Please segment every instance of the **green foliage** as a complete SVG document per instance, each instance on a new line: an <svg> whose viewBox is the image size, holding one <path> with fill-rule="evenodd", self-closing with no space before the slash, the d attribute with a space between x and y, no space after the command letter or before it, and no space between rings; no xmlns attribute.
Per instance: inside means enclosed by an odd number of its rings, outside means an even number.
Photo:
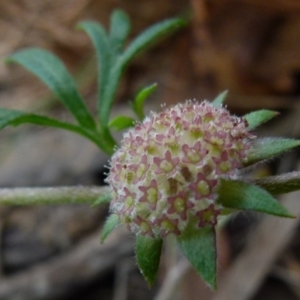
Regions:
<svg viewBox="0 0 300 300"><path fill-rule="evenodd" d="M248 125L249 130L252 130L264 123L270 120L278 115L278 112L267 110L258 110L260 111L255 111L245 115L244 117L247 121L249 126Z"/></svg>
<svg viewBox="0 0 300 300"><path fill-rule="evenodd" d="M279 155L300 145L300 141L299 140L279 138L261 138L263 139L258 139L254 142L252 144L252 148L247 156L247 161L244 162L244 166L248 166L258 162L272 158Z"/></svg>
<svg viewBox="0 0 300 300"><path fill-rule="evenodd" d="M217 271L216 262L216 252L215 231L214 227L210 226L204 226L206 227L196 229L190 228L186 229L184 233L178 237L178 243L183 253L191 263L196 270L203 279L212 289L216 289L216 275Z"/></svg>
<svg viewBox="0 0 300 300"><path fill-rule="evenodd" d="M95 48L98 59L98 68L100 74L98 84L99 91L98 96L98 111L100 123L103 127L107 127L109 120L110 112L116 92L121 76L129 62L138 54L159 38L177 29L185 24L182 19L176 18L161 22L150 27L143 32L131 42L127 48L123 52L122 50L125 38L127 36L129 29L129 24L124 17L118 14L113 16L112 24L122 21L127 29L118 33L118 38L116 38L117 34L113 34L113 29L111 32L111 38L109 38L102 27L98 24L94 22L83 22L79 24L80 28L86 31L91 38ZM117 42L117 46L112 46L111 43Z"/></svg>
<svg viewBox="0 0 300 300"><path fill-rule="evenodd" d="M149 237L150 236L137 235L136 240L136 256L137 262L141 272L149 285L150 287L154 284L157 274L159 266L160 259L163 241L161 239Z"/></svg>
<svg viewBox="0 0 300 300"><path fill-rule="evenodd" d="M106 204L110 203L111 199L111 197L110 193L106 194L105 194L101 196L93 203L92 207L95 207L99 205Z"/></svg>
<svg viewBox="0 0 300 300"><path fill-rule="evenodd" d="M221 182L218 193L220 194L217 201L225 207L230 208L242 210L251 210L255 211L279 216L284 217L293 218L293 215L285 208L279 204L277 200L273 198L273 196L263 189L255 185L240 181L227 180L223 179Z"/></svg>
<svg viewBox="0 0 300 300"><path fill-rule="evenodd" d="M97 136L90 131L81 126L61 121L51 118L22 111L8 109L0 108L0 130L10 125L14 126L18 126L22 124L32 124L50 127L58 128L74 132L83 136L97 144L99 143Z"/></svg>
<svg viewBox="0 0 300 300"><path fill-rule="evenodd" d="M252 180L253 183L261 187L270 193L274 195L276 195L296 191L300 189L300 172L290 172L292 173L281 174L283 175L270 176L265 178Z"/></svg>
<svg viewBox="0 0 300 300"><path fill-rule="evenodd" d="M107 219L102 230L101 238L100 240L102 244L109 235L119 224L119 219L117 215L115 214L111 214Z"/></svg>
<svg viewBox="0 0 300 300"><path fill-rule="evenodd" d="M218 95L212 102L212 104L216 107L222 107L223 104L228 94L228 91L227 90L223 92Z"/></svg>
<svg viewBox="0 0 300 300"><path fill-rule="evenodd" d="M117 131L120 131L134 126L135 121L133 118L125 116L119 115L110 121L108 125L111 129L112 128Z"/></svg>
<svg viewBox="0 0 300 300"><path fill-rule="evenodd" d="M43 81L62 103L71 113L77 121L78 125L67 123L57 120L25 112L21 112L2 109L0 113L2 128L8 125L18 125L24 123L28 123L59 128L72 131L81 135L92 141L101 149L108 154L112 154L117 144L111 133L111 128L118 130L125 129L133 125L133 119L124 116L120 116L109 122L110 113L121 76L127 65L136 55L163 36L174 31L185 24L181 19L176 18L161 22L152 26L143 32L125 48L126 40L130 32L131 27L129 18L126 13L120 10L115 10L112 15L109 34L100 24L91 21L81 22L78 27L86 32L91 39L96 52L98 73L98 118L95 120L87 108L75 85L74 81L64 65L56 56L43 49L33 48L22 50L17 52L7 59L8 62L18 63L30 71ZM140 116L143 111L144 99L138 101L137 108Z"/></svg>
<svg viewBox="0 0 300 300"><path fill-rule="evenodd" d="M110 27L110 31L109 38L111 46L113 50L113 54L115 57L120 54L122 53L126 40L130 32L131 26L130 20L126 13L125 13L121 10L115 10L112 15L111 20Z"/></svg>
<svg viewBox="0 0 300 300"><path fill-rule="evenodd" d="M79 93L71 76L61 61L55 56L49 52L41 49L31 48L17 52L10 57L7 61L18 63L29 70L43 81L73 115L81 126L90 129L95 129L95 123L91 115L88 111Z"/></svg>
<svg viewBox="0 0 300 300"><path fill-rule="evenodd" d="M137 94L132 104L133 111L135 112L140 121L141 121L145 118L144 109L144 105L145 101L157 88L157 84L155 83L153 84L141 89Z"/></svg>

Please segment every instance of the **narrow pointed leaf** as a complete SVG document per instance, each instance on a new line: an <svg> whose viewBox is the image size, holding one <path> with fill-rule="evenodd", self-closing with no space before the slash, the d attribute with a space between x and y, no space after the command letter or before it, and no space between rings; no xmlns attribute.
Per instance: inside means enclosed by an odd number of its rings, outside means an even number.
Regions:
<svg viewBox="0 0 300 300"><path fill-rule="evenodd" d="M179 18L174 18L172 19L166 20L156 24L143 31L139 36L135 38L124 52L120 60L123 67L129 63L131 59L144 49L149 46L150 43L152 43L161 37L174 31L177 29L186 25L186 22Z"/></svg>
<svg viewBox="0 0 300 300"><path fill-rule="evenodd" d="M10 125L13 126L18 126L22 124L33 124L42 126L53 127L63 129L77 133L95 142L95 140L92 135L81 127L73 124L64 122L51 118L21 111L2 108L0 108L0 130Z"/></svg>
<svg viewBox="0 0 300 300"><path fill-rule="evenodd" d="M111 128L112 128L117 131L123 130L134 126L135 120L132 118L125 116L120 115L120 116L115 117L114 119L110 121L109 126Z"/></svg>
<svg viewBox="0 0 300 300"><path fill-rule="evenodd" d="M202 228L186 230L186 232L179 236L178 239L179 246L183 253L206 283L213 289L216 289L216 272L217 274L216 255L215 230L212 226L207 226Z"/></svg>
<svg viewBox="0 0 300 300"><path fill-rule="evenodd" d="M223 103L225 100L228 94L228 91L227 90L223 92L218 95L212 102L212 104L216 107L222 107Z"/></svg>
<svg viewBox="0 0 300 300"><path fill-rule="evenodd" d="M49 52L42 49L34 48L30 48L17 52L7 59L8 62L18 63L30 71L43 81L64 105L74 116L80 125L90 129L94 129L96 125L92 117L84 103L81 97L71 76L61 61L55 56Z"/></svg>
<svg viewBox="0 0 300 300"><path fill-rule="evenodd" d="M226 180L222 178L221 182L218 193L219 193L218 203L222 204L224 207L242 210L251 210L255 211L283 217L293 218L294 216L265 190L259 187L252 184L240 181Z"/></svg>
<svg viewBox="0 0 300 300"><path fill-rule="evenodd" d="M98 78L98 115L100 116L103 109L107 100L105 97L105 91L109 83L109 75L111 70L112 64L112 50L110 46L110 42L107 34L102 26L96 22L90 21L86 21L78 24L77 28L84 30L89 36L92 42L95 49L97 58ZM101 124L103 124L103 120L100 118Z"/></svg>
<svg viewBox="0 0 300 300"><path fill-rule="evenodd" d="M121 10L115 10L112 15L111 19L110 30L110 36L109 36L112 49L113 52L115 56L120 54L122 51L125 43L130 31L131 27L130 20L127 14Z"/></svg>
<svg viewBox="0 0 300 300"><path fill-rule="evenodd" d="M102 230L100 242L103 243L105 240L109 235L119 224L119 219L117 215L115 214L111 214L107 219Z"/></svg>
<svg viewBox="0 0 300 300"><path fill-rule="evenodd" d="M111 197L110 193L102 195L94 202L95 203L91 206L93 207L100 206L98 205L106 204L110 203L111 199Z"/></svg>
<svg viewBox="0 0 300 300"><path fill-rule="evenodd" d="M266 110L258 110L260 111L255 111L245 115L244 118L247 120L248 124L248 129L251 130L252 130L264 123L270 120L278 115L279 113L274 111Z"/></svg>
<svg viewBox="0 0 300 300"><path fill-rule="evenodd" d="M263 139L258 139L252 143L252 148L247 156L247 160L244 162L244 166L248 166L261 161L272 158L281 154L298 146L300 146L300 141L298 140L291 139L275 138L261 138Z"/></svg>
<svg viewBox="0 0 300 300"><path fill-rule="evenodd" d="M147 236L137 235L136 242L136 257L139 268L142 274L146 280L150 287L153 285L157 276L159 265L162 247L163 242L162 239L154 238Z"/></svg>
<svg viewBox="0 0 300 300"><path fill-rule="evenodd" d="M100 119L104 127L109 123L109 117L113 101L116 93L120 78L123 72L130 61L139 53L147 47L151 43L155 41L159 38L171 32L186 24L182 19L176 18L165 21L159 23L147 29L138 36L127 48L118 58L116 62L110 71L108 83L107 87L105 89L104 97L105 101L101 104Z"/></svg>
<svg viewBox="0 0 300 300"><path fill-rule="evenodd" d="M281 175L271 176L265 178L259 179L254 179L249 182L251 182L261 187L266 190L270 193L274 195L275 195L292 192L295 191L300 190L300 173L299 171L295 172L286 173Z"/></svg>
<svg viewBox="0 0 300 300"><path fill-rule="evenodd" d="M141 121L145 118L144 109L144 105L145 101L157 88L157 84L155 83L153 84L148 86L140 90L136 96L132 104L133 109L140 121Z"/></svg>

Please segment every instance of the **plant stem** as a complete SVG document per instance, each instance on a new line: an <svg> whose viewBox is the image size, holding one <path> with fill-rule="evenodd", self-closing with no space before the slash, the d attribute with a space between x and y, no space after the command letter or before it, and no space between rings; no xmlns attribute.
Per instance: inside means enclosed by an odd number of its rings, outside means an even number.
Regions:
<svg viewBox="0 0 300 300"><path fill-rule="evenodd" d="M0 205L38 205L49 204L53 205L66 204L92 204L101 196L109 193L109 187L85 186L76 186L72 187L56 187L28 188L30 187L22 188L0 188Z"/></svg>
<svg viewBox="0 0 300 300"><path fill-rule="evenodd" d="M295 171L293 172L292 172L280 175L270 176L265 178L259 179L250 179L249 182L253 183L263 188L273 195L276 195L296 191L300 189L300 171Z"/></svg>

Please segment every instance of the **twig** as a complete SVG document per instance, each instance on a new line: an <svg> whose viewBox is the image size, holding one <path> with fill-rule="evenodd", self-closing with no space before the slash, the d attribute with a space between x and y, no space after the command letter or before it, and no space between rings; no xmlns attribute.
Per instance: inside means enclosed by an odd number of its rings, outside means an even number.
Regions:
<svg viewBox="0 0 300 300"><path fill-rule="evenodd" d="M109 193L109 187L100 187L92 186L88 187L84 186L75 186L73 187L56 187L34 188L4 188L0 189L0 205L23 205L46 204L92 204L101 196Z"/></svg>

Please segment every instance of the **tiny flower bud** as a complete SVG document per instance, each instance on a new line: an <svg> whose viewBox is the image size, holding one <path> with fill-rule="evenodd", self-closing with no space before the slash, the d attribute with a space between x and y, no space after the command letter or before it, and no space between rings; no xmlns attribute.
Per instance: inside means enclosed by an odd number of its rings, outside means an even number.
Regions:
<svg viewBox="0 0 300 300"><path fill-rule="evenodd" d="M246 157L250 147L249 139L254 139L253 135L248 132L246 119L230 115L226 108L217 108L206 101L199 103L189 101L184 104L179 104L160 113L154 113L134 128L125 133L121 146L112 157L110 173L107 180L112 189L112 199L110 208L113 214L117 214L121 222L126 224L132 232L155 237L163 237L171 233L179 236L188 224L197 227L217 224L217 219L223 208L220 204L216 203L219 182L221 178L233 179L237 177L238 171Z"/></svg>

